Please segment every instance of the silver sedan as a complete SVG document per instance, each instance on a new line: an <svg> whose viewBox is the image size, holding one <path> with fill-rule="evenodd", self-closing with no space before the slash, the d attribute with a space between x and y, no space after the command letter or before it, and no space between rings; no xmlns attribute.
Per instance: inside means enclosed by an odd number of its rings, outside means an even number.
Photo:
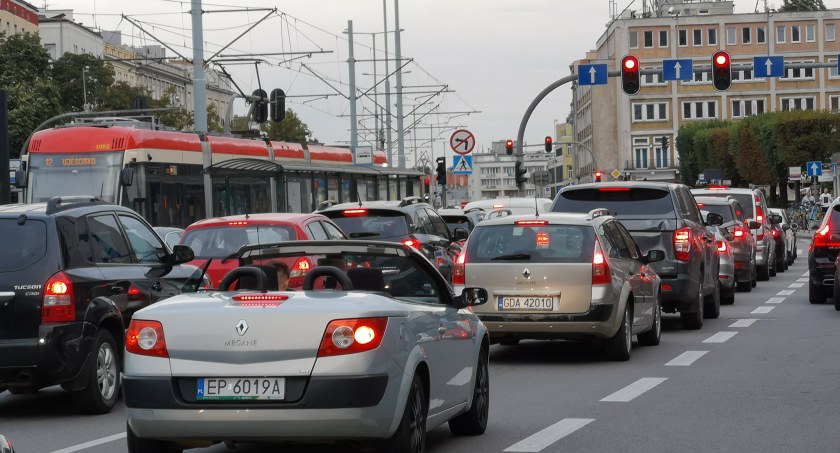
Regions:
<svg viewBox="0 0 840 453"><path fill-rule="evenodd" d="M240 250L240 265L224 278L220 287L240 289L179 295L135 313L127 333L123 390L127 408L129 452L173 451L225 441L318 441L365 440L378 450L392 452L421 452L425 447L426 431L447 422L456 435L481 435L486 428L489 404L488 356L489 338L485 327L468 307L486 302L487 292L480 288L466 288L458 297L432 263L405 244L363 241L306 242L250 246ZM313 264L299 288L278 289L272 274L284 258L306 256Z"/></svg>

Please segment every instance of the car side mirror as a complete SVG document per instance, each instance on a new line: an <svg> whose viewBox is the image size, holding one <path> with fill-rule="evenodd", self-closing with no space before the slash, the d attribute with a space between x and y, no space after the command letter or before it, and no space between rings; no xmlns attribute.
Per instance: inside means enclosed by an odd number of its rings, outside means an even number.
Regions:
<svg viewBox="0 0 840 453"><path fill-rule="evenodd" d="M751 220L747 222L749 229L753 230L756 229L760 228L762 225L761 223L755 220Z"/></svg>
<svg viewBox="0 0 840 453"><path fill-rule="evenodd" d="M21 169L15 170L15 184L14 184L16 188L27 188L26 171Z"/></svg>
<svg viewBox="0 0 840 453"><path fill-rule="evenodd" d="M723 216L719 214L709 212L706 218L706 225L711 226L719 226L723 224L724 222Z"/></svg>
<svg viewBox="0 0 840 453"><path fill-rule="evenodd" d="M454 240L458 241L467 239L469 234L466 229L460 228L455 228L454 233Z"/></svg>
<svg viewBox="0 0 840 453"><path fill-rule="evenodd" d="M134 174L134 168L130 167L126 167L122 169L120 176L120 184L123 186L130 186L133 184Z"/></svg>
<svg viewBox="0 0 840 453"><path fill-rule="evenodd" d="M194 260L194 253L190 247L185 245L175 245L173 248L172 258L171 265L180 264L188 262Z"/></svg>
<svg viewBox="0 0 840 453"><path fill-rule="evenodd" d="M665 252L661 250L654 249L649 251L645 256L644 254L642 261L645 263L651 263L665 260Z"/></svg>
<svg viewBox="0 0 840 453"><path fill-rule="evenodd" d="M471 306L481 305L487 302L489 298L487 290L483 288L464 288L461 295L456 297L455 300L457 308L464 308Z"/></svg>

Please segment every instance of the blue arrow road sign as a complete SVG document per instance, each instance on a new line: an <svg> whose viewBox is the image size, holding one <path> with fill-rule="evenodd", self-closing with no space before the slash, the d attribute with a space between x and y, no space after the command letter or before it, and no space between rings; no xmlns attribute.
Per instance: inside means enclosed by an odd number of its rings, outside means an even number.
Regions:
<svg viewBox="0 0 840 453"><path fill-rule="evenodd" d="M811 162L807 162L806 167L808 176L822 176L822 161L813 161Z"/></svg>
<svg viewBox="0 0 840 453"><path fill-rule="evenodd" d="M453 174L472 174L472 155L459 155L455 154L453 161Z"/></svg>
<svg viewBox="0 0 840 453"><path fill-rule="evenodd" d="M689 59L673 59L669 60L663 60L663 81L670 81L679 80L686 81L691 81L693 78L693 60Z"/></svg>
<svg viewBox="0 0 840 453"><path fill-rule="evenodd" d="M608 69L607 64L592 64L590 65L579 65L578 70L579 77L578 78L579 85L604 85L608 83Z"/></svg>
<svg viewBox="0 0 840 453"><path fill-rule="evenodd" d="M775 77L784 77L784 56L767 56L765 57L754 57L754 74L756 78Z"/></svg>

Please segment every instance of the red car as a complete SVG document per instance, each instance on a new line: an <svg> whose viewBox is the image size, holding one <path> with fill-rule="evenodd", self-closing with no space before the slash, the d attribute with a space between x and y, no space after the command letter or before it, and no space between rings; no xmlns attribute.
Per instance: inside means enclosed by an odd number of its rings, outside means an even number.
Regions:
<svg viewBox="0 0 840 453"><path fill-rule="evenodd" d="M208 259L212 259L206 274L216 289L224 275L239 264L237 259L224 259L236 253L242 246L297 240L343 240L347 237L334 222L321 214L300 214L266 213L223 217L207 219L196 222L186 228L179 243L191 247L196 259L188 263L202 268ZM287 264L290 270L289 287L298 287L302 285L304 274L314 265L306 257L295 260L290 258Z"/></svg>

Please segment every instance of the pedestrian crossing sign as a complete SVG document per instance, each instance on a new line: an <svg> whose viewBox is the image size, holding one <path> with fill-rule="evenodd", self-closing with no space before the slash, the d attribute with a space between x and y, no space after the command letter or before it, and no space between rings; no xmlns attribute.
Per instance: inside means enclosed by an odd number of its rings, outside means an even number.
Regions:
<svg viewBox="0 0 840 453"><path fill-rule="evenodd" d="M453 174L472 174L472 155L459 155L455 154L453 161Z"/></svg>

